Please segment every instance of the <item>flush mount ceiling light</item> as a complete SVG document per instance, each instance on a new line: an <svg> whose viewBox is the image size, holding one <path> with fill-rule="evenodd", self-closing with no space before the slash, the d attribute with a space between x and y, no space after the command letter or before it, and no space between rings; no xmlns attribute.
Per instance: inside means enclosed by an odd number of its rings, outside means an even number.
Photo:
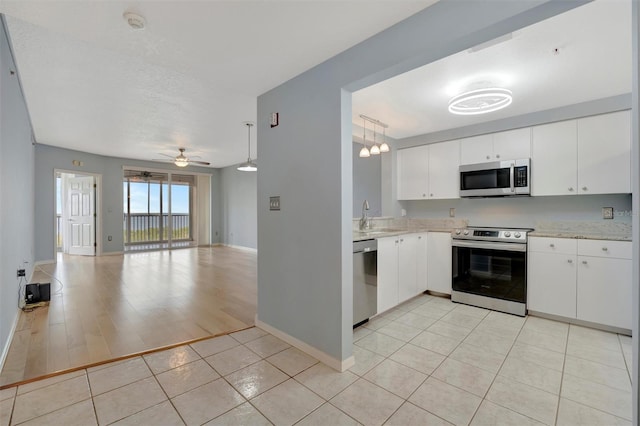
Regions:
<svg viewBox="0 0 640 426"><path fill-rule="evenodd" d="M250 137L251 127L255 124L252 122L242 122L247 126L248 134L248 157L247 162L243 163L239 166L238 165L237 170L242 171L251 171L249 172L257 171L257 166L252 160L250 154Z"/></svg>
<svg viewBox="0 0 640 426"><path fill-rule="evenodd" d="M131 11L127 11L123 13L123 17L127 23L130 27L136 30L140 30L145 28L146 22L145 18L141 15Z"/></svg>
<svg viewBox="0 0 640 426"><path fill-rule="evenodd" d="M501 88L488 88L469 91L456 96L449 101L449 112L460 115L474 115L492 112L502 109L508 106L512 103L512 93L510 90Z"/></svg>

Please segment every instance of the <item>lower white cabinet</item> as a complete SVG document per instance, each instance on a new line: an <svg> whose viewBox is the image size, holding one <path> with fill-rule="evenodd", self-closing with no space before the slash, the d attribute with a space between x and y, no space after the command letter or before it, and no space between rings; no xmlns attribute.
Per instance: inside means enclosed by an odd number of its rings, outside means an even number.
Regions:
<svg viewBox="0 0 640 426"><path fill-rule="evenodd" d="M426 271L425 266L427 243L427 233L414 233L378 239L378 291L377 312L381 313L409 299L426 290Z"/></svg>
<svg viewBox="0 0 640 426"><path fill-rule="evenodd" d="M427 249L428 255L426 259L427 267L427 289L438 293L451 294L452 284L452 257L451 234L447 232L429 232L427 235Z"/></svg>
<svg viewBox="0 0 640 426"><path fill-rule="evenodd" d="M583 320L599 324L627 329L631 329L631 275L632 271L631 254L631 243L627 242L598 240L578 240L531 237L529 243L528 285L527 302L529 310Z"/></svg>

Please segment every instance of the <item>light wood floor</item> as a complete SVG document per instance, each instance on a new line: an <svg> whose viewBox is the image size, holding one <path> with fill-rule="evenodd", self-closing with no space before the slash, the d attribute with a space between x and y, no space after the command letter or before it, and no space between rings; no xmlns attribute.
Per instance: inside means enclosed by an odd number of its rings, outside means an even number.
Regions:
<svg viewBox="0 0 640 426"><path fill-rule="evenodd" d="M6 362L0 375L0 386L75 367L224 332L234 331L253 325L256 311L257 295L256 274L257 255L253 252L218 246L153 252L135 253L118 256L89 257L60 255L57 264L40 266L43 270L59 279L65 285L59 293L60 284L38 271L34 275L34 282L51 282L51 301L49 306L38 308L32 312L21 312L16 330Z"/></svg>

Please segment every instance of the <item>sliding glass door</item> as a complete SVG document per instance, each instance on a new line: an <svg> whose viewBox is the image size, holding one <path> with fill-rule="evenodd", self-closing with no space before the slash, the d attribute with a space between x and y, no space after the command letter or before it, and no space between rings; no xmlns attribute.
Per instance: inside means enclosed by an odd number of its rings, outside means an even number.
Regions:
<svg viewBox="0 0 640 426"><path fill-rule="evenodd" d="M160 249L178 246L188 246L195 244L193 231L194 215L195 176L191 175L133 170L125 170L123 184L124 206L123 224L125 248L129 250L142 249Z"/></svg>

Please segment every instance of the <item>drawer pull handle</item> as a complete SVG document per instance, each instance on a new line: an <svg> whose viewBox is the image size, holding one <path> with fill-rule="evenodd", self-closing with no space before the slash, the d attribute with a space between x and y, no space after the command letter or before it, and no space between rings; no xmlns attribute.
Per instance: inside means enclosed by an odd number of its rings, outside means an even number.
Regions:
<svg viewBox="0 0 640 426"><path fill-rule="evenodd" d="M568 263L571 264L573 263L573 260L572 259L568 259Z"/></svg>
<svg viewBox="0 0 640 426"><path fill-rule="evenodd" d="M555 248L555 244L550 244L551 249L552 248Z"/></svg>
<svg viewBox="0 0 640 426"><path fill-rule="evenodd" d="M607 247L602 247L602 251L606 251L604 252L608 251L608 248Z"/></svg>
<svg viewBox="0 0 640 426"><path fill-rule="evenodd" d="M582 264L587 265L588 262L586 261L582 261Z"/></svg>

